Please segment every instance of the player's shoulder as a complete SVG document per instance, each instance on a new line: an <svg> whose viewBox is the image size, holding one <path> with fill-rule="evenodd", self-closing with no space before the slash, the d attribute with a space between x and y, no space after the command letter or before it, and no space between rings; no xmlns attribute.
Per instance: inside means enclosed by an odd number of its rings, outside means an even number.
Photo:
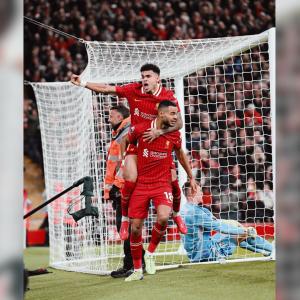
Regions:
<svg viewBox="0 0 300 300"><path fill-rule="evenodd" d="M139 90L141 90L142 84L139 82L134 82L130 84L132 88Z"/></svg>
<svg viewBox="0 0 300 300"><path fill-rule="evenodd" d="M171 90L164 87L162 87L161 92L159 96L162 97L166 98L164 99L167 100L172 100L176 99L174 95L174 92Z"/></svg>
<svg viewBox="0 0 300 300"><path fill-rule="evenodd" d="M169 132L167 135L167 136L172 138L179 139L181 138L181 135L179 130L177 130L175 131Z"/></svg>
<svg viewBox="0 0 300 300"><path fill-rule="evenodd" d="M180 130L176 130L176 131L171 132L167 134L166 135L167 138L173 142L177 142L177 141L181 140L181 135L179 131Z"/></svg>
<svg viewBox="0 0 300 300"><path fill-rule="evenodd" d="M135 82L126 84L120 86L121 88L125 88L129 90L141 90L141 83L137 82Z"/></svg>

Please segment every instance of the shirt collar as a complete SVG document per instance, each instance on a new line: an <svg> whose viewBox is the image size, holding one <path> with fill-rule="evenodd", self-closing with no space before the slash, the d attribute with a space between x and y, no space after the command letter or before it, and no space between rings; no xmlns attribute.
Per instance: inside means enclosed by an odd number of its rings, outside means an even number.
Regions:
<svg viewBox="0 0 300 300"><path fill-rule="evenodd" d="M159 96L162 90L162 86L160 83L157 88L153 94L155 96ZM142 85L141 90L142 94L146 94L145 93Z"/></svg>

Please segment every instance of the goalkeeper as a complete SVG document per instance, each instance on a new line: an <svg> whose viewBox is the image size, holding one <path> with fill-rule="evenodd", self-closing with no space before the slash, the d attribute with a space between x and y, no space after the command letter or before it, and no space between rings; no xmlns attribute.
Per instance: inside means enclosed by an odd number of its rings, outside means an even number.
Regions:
<svg viewBox="0 0 300 300"><path fill-rule="evenodd" d="M221 260L227 258L233 254L238 246L245 249L268 256L272 255L273 249L273 245L269 242L256 234L255 228L251 227L246 228L236 221L232 220L221 220L214 217L210 210L202 206L202 192L200 187L198 185L196 195L192 197L192 192L189 181L183 185L183 192L188 202L182 207L182 215L188 228L188 232L184 237L182 234L182 239L184 247L191 262L200 262ZM217 231L216 235L211 235L211 231Z"/></svg>

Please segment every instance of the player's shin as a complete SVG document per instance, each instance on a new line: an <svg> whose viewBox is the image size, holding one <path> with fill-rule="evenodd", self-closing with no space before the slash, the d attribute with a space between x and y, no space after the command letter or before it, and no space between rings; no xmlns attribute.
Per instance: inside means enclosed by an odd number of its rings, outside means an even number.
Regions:
<svg viewBox="0 0 300 300"><path fill-rule="evenodd" d="M124 185L121 191L121 196L122 212L122 216L124 217L128 217L128 212L129 200L135 188L137 182L125 181Z"/></svg>
<svg viewBox="0 0 300 300"><path fill-rule="evenodd" d="M179 213L180 209L181 195L181 191L178 180L177 178L176 180L172 181L172 185L173 203L173 219L178 228L180 233L185 234L187 233L187 228L184 222Z"/></svg>
<svg viewBox="0 0 300 300"><path fill-rule="evenodd" d="M134 190L136 183L136 182L125 181L124 185L121 191L121 201L122 219L120 231L120 236L121 240L125 240L128 239L129 235L129 222L128 213L129 201L132 194Z"/></svg>
<svg viewBox="0 0 300 300"><path fill-rule="evenodd" d="M173 203L173 211L175 214L179 212L180 208L181 194L181 192L178 180L177 178L176 180L172 181L172 185Z"/></svg>
<svg viewBox="0 0 300 300"><path fill-rule="evenodd" d="M142 235L136 235L132 233L131 232L130 239L130 243L131 255L133 260L134 270L142 270L142 247L143 249L142 242Z"/></svg>
<svg viewBox="0 0 300 300"><path fill-rule="evenodd" d="M156 249L159 243L163 237L166 231L167 225L161 225L157 222L156 222L153 227L152 232L151 239L148 247L148 251L150 254L153 253Z"/></svg>

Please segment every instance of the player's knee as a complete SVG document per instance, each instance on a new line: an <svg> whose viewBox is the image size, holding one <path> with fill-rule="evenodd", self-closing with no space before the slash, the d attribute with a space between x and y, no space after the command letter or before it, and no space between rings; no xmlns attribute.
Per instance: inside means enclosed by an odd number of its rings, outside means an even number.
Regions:
<svg viewBox="0 0 300 300"><path fill-rule="evenodd" d="M162 226L166 226L168 222L169 216L170 215L161 215L163 216L159 216L157 219L157 222Z"/></svg>
<svg viewBox="0 0 300 300"><path fill-rule="evenodd" d="M123 173L124 180L134 182L136 182L137 176L137 170L133 167L127 166L129 167L126 167Z"/></svg>
<svg viewBox="0 0 300 300"><path fill-rule="evenodd" d="M176 180L177 178L176 170L175 169L171 169L171 172L172 182Z"/></svg>
<svg viewBox="0 0 300 300"><path fill-rule="evenodd" d="M130 172L130 169L128 172L124 172L123 177L124 175L124 180L134 182L136 182L137 176L136 172L132 171L134 172Z"/></svg>
<svg viewBox="0 0 300 300"><path fill-rule="evenodd" d="M131 227L131 233L134 234L132 235L136 237L140 235L141 235L142 231L142 225L138 224L132 224Z"/></svg>

